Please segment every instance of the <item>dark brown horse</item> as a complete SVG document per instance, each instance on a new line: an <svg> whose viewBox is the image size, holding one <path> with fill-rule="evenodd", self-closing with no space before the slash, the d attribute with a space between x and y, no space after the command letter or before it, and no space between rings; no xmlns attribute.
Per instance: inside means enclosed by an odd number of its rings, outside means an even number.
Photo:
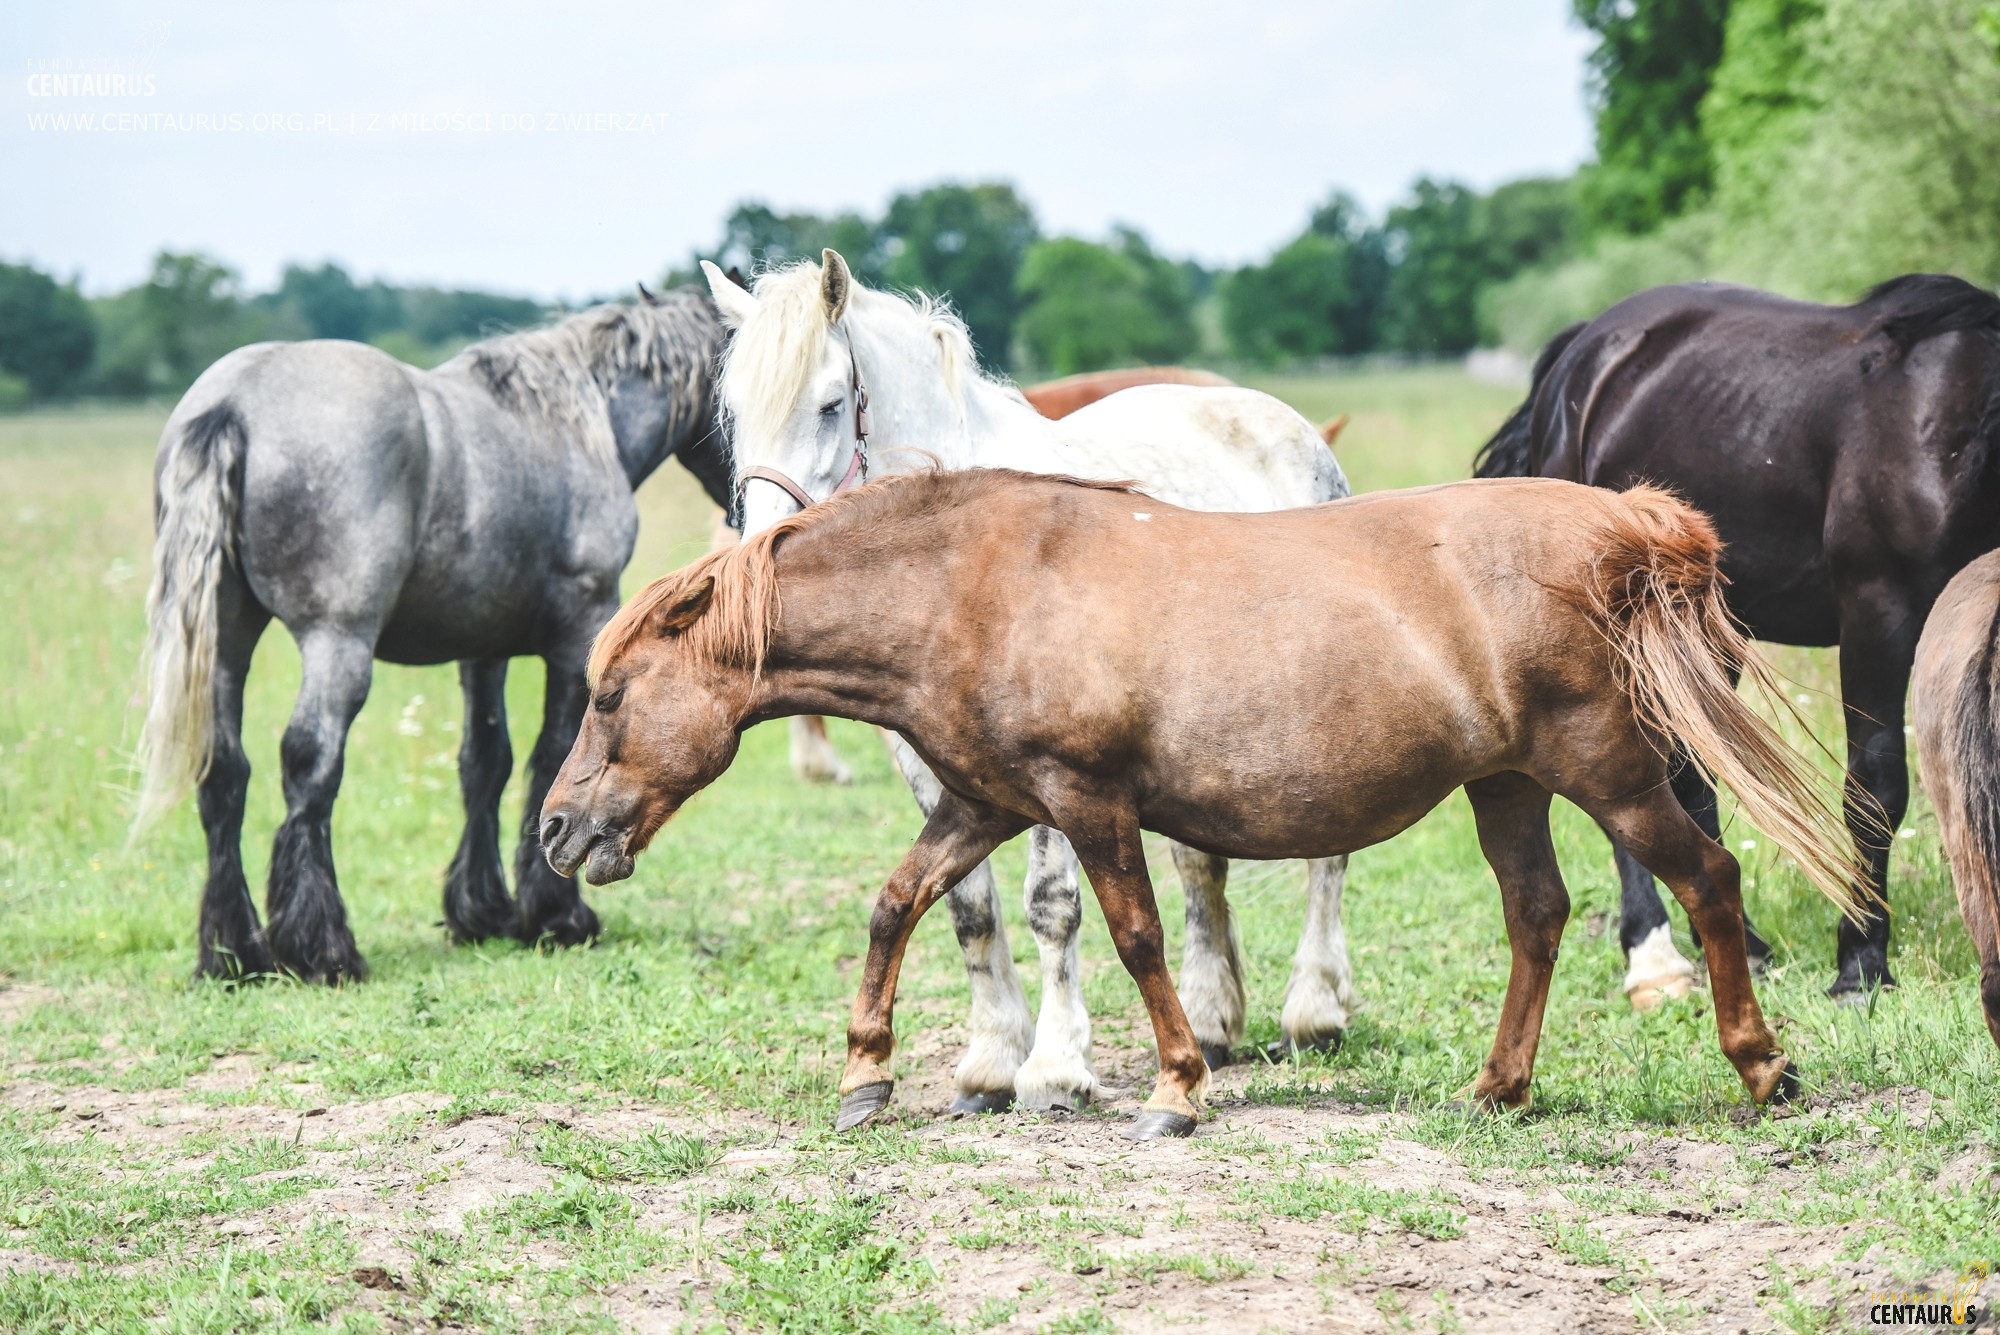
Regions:
<svg viewBox="0 0 2000 1335"><path fill-rule="evenodd" d="M1151 829L1215 857L1271 859L1341 855L1394 836L1463 785L1501 891L1514 959L1494 1046L1470 1093L1485 1105L1524 1106L1557 949L1569 908L1547 829L1551 795L1560 793L1606 824L1669 884L1707 936L1720 1044L1757 1102L1797 1084L1758 1009L1745 956L1736 861L1689 818L1667 788L1666 746L1684 745L1838 903L1860 867L1809 766L1735 695L1731 671L1763 672L1722 608L1713 531L1701 516L1660 491L1610 492L1545 481L1459 484L1255 515L1189 512L1125 489L993 469L888 478L822 502L650 586L606 627L592 652L593 707L544 807L543 844L558 871L617 880L680 806L727 770L746 726L809 711L870 722L906 737L943 785L923 832L881 893L850 1029L841 1126L862 1123L889 1101L893 992L916 918L1002 842L1040 823L1072 841L1153 1022L1162 1070L1134 1137L1191 1133L1208 1077L1203 1055L1172 985L1140 834Z"/></svg>
<svg viewBox="0 0 2000 1335"><path fill-rule="evenodd" d="M1890 839L1907 809L1904 701L1915 647L1931 604L1956 571L2000 539L2000 298L1951 276L1909 275L1885 283L1852 307L1821 306L1727 285L1693 284L1648 290L1555 337L1537 360L1530 396L1478 454L1478 476L1546 476L1620 489L1644 482L1666 486L1712 517L1722 539L1730 609L1756 638L1787 644L1838 647L1847 733L1848 822L1867 859L1867 919L1840 925L1834 996L1891 985L1886 878ZM1628 994L1638 1003L1686 991L1693 969L1675 952L1652 877L1620 850ZM1675 790L1712 838L1718 831L1714 793L1695 770L1681 768ZM1752 955L1769 953L1752 928Z"/></svg>
<svg viewBox="0 0 2000 1335"><path fill-rule="evenodd" d="M1911 707L1925 784L1935 804L1963 918L1981 962L1980 994L1986 1021L1996 1044L2000 1044L2000 551L1969 564L1947 586L1927 620L1915 658Z"/></svg>

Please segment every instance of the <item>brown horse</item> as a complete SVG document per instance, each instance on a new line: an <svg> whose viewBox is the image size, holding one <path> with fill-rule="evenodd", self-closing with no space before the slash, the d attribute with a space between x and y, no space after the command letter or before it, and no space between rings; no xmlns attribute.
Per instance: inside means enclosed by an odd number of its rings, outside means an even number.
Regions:
<svg viewBox="0 0 2000 1335"><path fill-rule="evenodd" d="M1996 709L1996 693L2000 693L2000 553L1991 553L1971 563L1950 582L1932 608L1916 650L1911 711L1921 757L1923 781L1935 804L1963 918L1981 961L1981 998L1987 1024L1996 1044L2000 1044L2000 709Z"/></svg>
<svg viewBox="0 0 2000 1335"><path fill-rule="evenodd" d="M1216 373L1192 368L1161 366L1086 372L1023 388L1022 394L1041 415L1052 420L1063 418L1112 394L1133 387L1161 384L1225 387L1235 383ZM1344 414L1319 425L1321 437L1330 448L1348 423L1348 415Z"/></svg>
<svg viewBox="0 0 2000 1335"><path fill-rule="evenodd" d="M745 726L807 711L867 721L909 738L946 791L878 901L849 1033L840 1127L862 1123L889 1100L893 990L917 917L999 844L1040 823L1071 839L1154 1025L1161 1073L1132 1137L1192 1132L1208 1071L1170 979L1140 830L1154 830L1214 856L1267 860L1342 855L1394 836L1463 785L1500 887L1514 960L1495 1044L1469 1093L1484 1106L1525 1105L1553 965L1569 906L1547 828L1551 794L1562 794L1604 824L1669 885L1704 934L1721 1045L1755 1101L1791 1094L1797 1083L1751 992L1735 859L1698 829L1670 792L1666 756L1676 744L1736 792L1740 807L1845 908L1857 862L1809 766L1736 697L1732 671L1764 671L1722 608L1715 537L1705 518L1658 490L1612 492L1554 481L1471 482L1257 515L1183 511L1114 484L972 469L888 478L818 504L648 587L605 628L592 652L593 709L544 809L543 845L557 870L619 880L674 811L728 768Z"/></svg>

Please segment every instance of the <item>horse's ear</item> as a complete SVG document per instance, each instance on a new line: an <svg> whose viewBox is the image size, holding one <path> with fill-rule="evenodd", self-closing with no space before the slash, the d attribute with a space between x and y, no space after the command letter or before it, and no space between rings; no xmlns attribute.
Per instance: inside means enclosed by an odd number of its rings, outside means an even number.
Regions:
<svg viewBox="0 0 2000 1335"><path fill-rule="evenodd" d="M711 294L726 323L732 328L739 328L753 316L758 306L757 298L737 282L733 282L711 261L701 260L701 267L710 289Z"/></svg>
<svg viewBox="0 0 2000 1335"><path fill-rule="evenodd" d="M660 298L647 287L641 280L636 285L638 295L643 303L649 306L656 306L660 304Z"/></svg>
<svg viewBox="0 0 2000 1335"><path fill-rule="evenodd" d="M672 599L664 601L649 614L648 625L655 636L664 637L677 634L698 619L711 603L714 590L714 577L708 576L681 592Z"/></svg>
<svg viewBox="0 0 2000 1335"><path fill-rule="evenodd" d="M823 264L821 293L828 323L835 324L841 319L849 299L852 286L852 277L846 261L836 250L825 248L822 256Z"/></svg>

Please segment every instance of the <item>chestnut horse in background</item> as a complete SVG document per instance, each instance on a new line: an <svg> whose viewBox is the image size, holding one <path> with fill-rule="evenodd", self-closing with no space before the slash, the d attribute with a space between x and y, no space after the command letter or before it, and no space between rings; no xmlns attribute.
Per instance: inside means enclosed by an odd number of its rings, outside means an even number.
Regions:
<svg viewBox="0 0 2000 1335"><path fill-rule="evenodd" d="M592 709L543 809L542 840L554 868L601 882L623 878L670 816L729 767L747 726L808 711L864 721L906 737L943 787L920 836L879 896L850 1027L839 1127L862 1124L889 1102L893 994L917 918L1003 842L1040 823L1071 840L1153 1022L1161 1072L1130 1137L1191 1134L1207 1087L1207 1064L1172 983L1140 831L1153 830L1215 857L1266 859L1339 856L1395 836L1463 785L1501 892L1513 961L1493 1049L1470 1091L1485 1106L1525 1106L1554 961L1570 908L1547 826L1551 795L1562 794L1598 820L1675 891L1706 940L1720 1044L1755 1101L1791 1095L1798 1080L1757 1007L1745 952L1737 864L1674 800L1665 756L1676 746L1733 790L1741 807L1846 911L1858 862L1812 768L1736 696L1734 674L1769 679L1723 608L1714 531L1700 514L1655 489L1618 493L1551 481L1465 483L1264 513L1199 513L1152 500L1124 485L974 468L896 476L831 497L649 586L601 634L591 656Z"/></svg>
<svg viewBox="0 0 2000 1335"><path fill-rule="evenodd" d="M1210 371L1172 366L1157 366L1087 372L1027 387L1020 391L1034 409L1050 420L1061 419L1114 393L1133 387L1164 384L1210 387L1229 387L1235 382ZM1318 426L1323 439L1330 448L1348 423L1348 415L1344 414Z"/></svg>
<svg viewBox="0 0 2000 1335"><path fill-rule="evenodd" d="M1911 708L1925 785L1935 804L1963 918L1981 963L1980 994L1987 1025L1996 1043L2000 1045L2000 706L2000 568L2000 551L1973 561L1948 584L1927 619L1915 656Z"/></svg>

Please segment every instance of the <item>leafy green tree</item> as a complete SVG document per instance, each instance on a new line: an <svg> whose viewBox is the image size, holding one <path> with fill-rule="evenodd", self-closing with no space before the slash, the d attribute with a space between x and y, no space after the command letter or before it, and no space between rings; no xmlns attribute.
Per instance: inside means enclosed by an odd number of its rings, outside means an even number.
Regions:
<svg viewBox="0 0 2000 1335"><path fill-rule="evenodd" d="M369 290L356 285L343 267L327 262L315 269L286 265L275 298L276 303L294 309L314 338L364 340L375 331L376 301Z"/></svg>
<svg viewBox="0 0 2000 1335"><path fill-rule="evenodd" d="M240 337L238 276L229 267L201 255L161 252L155 259L149 279L140 290L139 309L168 387L186 386L216 357L248 340Z"/></svg>
<svg viewBox="0 0 2000 1335"><path fill-rule="evenodd" d="M498 333L535 326L549 315L546 306L534 300L479 291L440 289L426 286L395 290L398 319L378 321L377 330L383 332L400 328L431 347L486 337Z"/></svg>
<svg viewBox="0 0 2000 1335"><path fill-rule="evenodd" d="M1003 183L965 185L946 183L894 197L881 224L885 279L890 283L948 296L968 327L982 360L995 368L1009 364L1016 322L1025 300L1017 281L1026 254L1040 233L1033 212L1010 185Z"/></svg>
<svg viewBox="0 0 2000 1335"><path fill-rule="evenodd" d="M1501 185L1480 199L1474 220L1488 272L1486 282L1502 281L1522 271L1566 260L1578 251L1583 237L1574 181L1567 178L1526 178Z"/></svg>
<svg viewBox="0 0 2000 1335"><path fill-rule="evenodd" d="M1222 322L1231 351L1244 360L1266 364L1282 360L1356 354L1375 348L1390 268L1384 234L1369 225L1356 201L1338 192L1314 212L1306 231L1276 252L1266 264L1247 266L1231 275L1221 290Z"/></svg>
<svg viewBox="0 0 2000 1335"><path fill-rule="evenodd" d="M1192 352L1197 342L1190 282L1182 267L1158 256L1138 231L1120 227L1110 246L1070 237L1039 241L1026 252L1018 284L1027 304L1018 321L1018 335L1033 364L1061 375L1137 362L1156 364L1180 360Z"/></svg>
<svg viewBox="0 0 2000 1335"><path fill-rule="evenodd" d="M1431 355L1460 353L1478 344L1478 296L1496 272L1480 230L1482 200L1464 185L1422 178L1414 185L1410 201L1391 210L1385 223L1395 264L1389 282L1384 323L1385 344L1400 351Z"/></svg>
<svg viewBox="0 0 2000 1335"><path fill-rule="evenodd" d="M88 371L96 345L96 331L86 303L74 286L57 283L52 277L26 265L0 264L0 371L19 380L35 398L56 397L74 388Z"/></svg>
<svg viewBox="0 0 2000 1335"><path fill-rule="evenodd" d="M873 286L883 281L883 259L877 225L852 210L828 218L805 212L780 214L761 202L741 203L725 222L723 241L711 258L725 269L733 265L748 274L799 260L818 260L826 247L839 251L857 277Z"/></svg>
<svg viewBox="0 0 2000 1335"><path fill-rule="evenodd" d="M1599 39L1588 60L1590 96L1596 118L1597 160L1580 172L1580 203L1591 230L1642 234L1701 201L1712 184L1712 159L1701 125L1701 106L1722 55L1729 0L1573 0L1575 18Z"/></svg>

